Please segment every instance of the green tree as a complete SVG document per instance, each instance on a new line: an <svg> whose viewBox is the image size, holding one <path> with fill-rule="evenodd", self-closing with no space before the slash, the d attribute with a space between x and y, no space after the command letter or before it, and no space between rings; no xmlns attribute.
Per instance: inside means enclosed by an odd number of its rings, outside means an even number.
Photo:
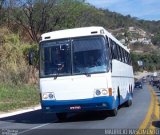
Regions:
<svg viewBox="0 0 160 135"><path fill-rule="evenodd" d="M17 24L28 33L32 40L38 42L40 37L41 32L42 32L46 31L47 27L47 21L48 21L50 16L49 15L50 10L53 9L55 4L56 4L57 0L36 0L30 1L32 0L27 0L25 1L21 0L22 5L17 7L12 10L13 11L12 16L12 21L13 21Z"/></svg>
<svg viewBox="0 0 160 135"><path fill-rule="evenodd" d="M156 33L152 38L152 42L155 46L156 45L160 46L160 32Z"/></svg>

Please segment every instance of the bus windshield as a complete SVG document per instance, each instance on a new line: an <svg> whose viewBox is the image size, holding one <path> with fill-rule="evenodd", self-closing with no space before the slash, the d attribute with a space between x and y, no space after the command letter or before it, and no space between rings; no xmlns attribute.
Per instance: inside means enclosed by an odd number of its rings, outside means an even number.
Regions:
<svg viewBox="0 0 160 135"><path fill-rule="evenodd" d="M101 36L91 36L93 37L88 37L69 39L65 39L48 41L42 42L40 45L40 77L61 76L67 76L79 74L86 74L106 72L107 71L108 56L107 50L108 50L106 46L105 38Z"/></svg>
<svg viewBox="0 0 160 135"><path fill-rule="evenodd" d="M105 39L102 37L86 37L88 38L84 38L74 39L73 42L73 74L86 73L93 73L106 72L107 68L107 55Z"/></svg>

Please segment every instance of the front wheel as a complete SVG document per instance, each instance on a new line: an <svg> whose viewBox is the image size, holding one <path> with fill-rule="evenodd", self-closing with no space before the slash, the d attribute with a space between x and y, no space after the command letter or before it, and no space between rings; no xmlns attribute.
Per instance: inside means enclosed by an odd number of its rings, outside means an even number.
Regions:
<svg viewBox="0 0 160 135"><path fill-rule="evenodd" d="M56 113L57 118L61 121L62 121L66 120L67 116L67 113Z"/></svg>
<svg viewBox="0 0 160 135"><path fill-rule="evenodd" d="M112 110L110 110L110 115L112 116L116 116L118 113L118 109L116 108Z"/></svg>

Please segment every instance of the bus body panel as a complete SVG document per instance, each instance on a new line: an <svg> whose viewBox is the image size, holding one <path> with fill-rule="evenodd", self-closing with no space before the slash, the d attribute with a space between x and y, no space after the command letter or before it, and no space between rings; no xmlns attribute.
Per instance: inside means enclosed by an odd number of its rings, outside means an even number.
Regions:
<svg viewBox="0 0 160 135"><path fill-rule="evenodd" d="M116 93L114 91L112 96L107 95L97 96L95 94L95 90L103 88L107 89L111 86L111 82L110 77L111 79L111 73L104 73L100 74L92 74L89 78L85 75L80 75L67 77L58 77L57 79L51 78L41 78L40 81L40 85L41 95L46 92L52 93L52 91L55 95L55 100L41 100L41 104L43 111L50 112L56 112L54 113L63 112L73 112L77 111L98 110L108 110L113 109L118 106L117 105L116 97ZM76 109L77 105L79 107L81 107Z"/></svg>
<svg viewBox="0 0 160 135"><path fill-rule="evenodd" d="M107 79L106 74L97 74L93 75L90 75L92 76L88 77L85 75L81 75L65 77L57 77L57 79L51 78L46 78L40 79L40 89L42 94L45 92L54 92L56 101L57 100L73 100L78 99L93 98L94 96L94 91L95 89L104 88L108 89L107 83Z"/></svg>
<svg viewBox="0 0 160 135"><path fill-rule="evenodd" d="M113 68L112 69L112 84L114 91L117 91L119 89L121 97L121 103L123 103L129 98L126 98L128 93L131 91L129 91L129 87L130 87L134 88L134 84L133 71L132 66L128 65L127 65L124 63L120 62L116 60L113 60L112 63Z"/></svg>

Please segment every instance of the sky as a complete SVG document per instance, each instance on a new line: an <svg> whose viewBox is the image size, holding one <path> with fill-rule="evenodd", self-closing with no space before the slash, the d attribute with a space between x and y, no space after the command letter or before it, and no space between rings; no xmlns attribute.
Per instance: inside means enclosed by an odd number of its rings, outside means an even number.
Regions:
<svg viewBox="0 0 160 135"><path fill-rule="evenodd" d="M150 20L156 20L154 21L160 20L160 0L86 0L86 2L91 4L98 8L108 9L108 10L119 13L125 15L129 15L133 17L135 17L139 19Z"/></svg>

